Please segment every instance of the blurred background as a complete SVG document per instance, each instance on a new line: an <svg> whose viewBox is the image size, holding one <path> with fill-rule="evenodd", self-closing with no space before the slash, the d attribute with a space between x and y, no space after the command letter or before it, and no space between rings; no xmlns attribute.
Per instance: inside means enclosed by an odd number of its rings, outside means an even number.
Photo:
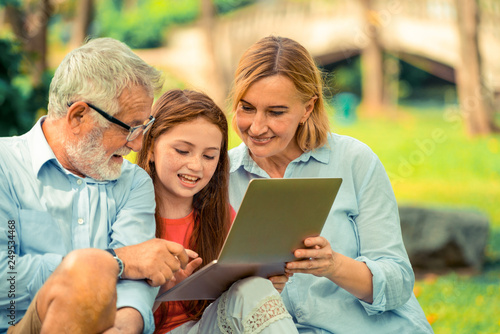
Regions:
<svg viewBox="0 0 500 334"><path fill-rule="evenodd" d="M46 112L48 86L55 69L67 52L80 45L89 37L113 37L128 44L143 59L164 72L166 81L163 89L186 88L201 90L208 94L230 115L227 100L237 62L243 51L260 38L269 35L281 35L297 40L309 50L324 74L325 90L333 131L360 139L369 145L381 159L391 179L400 207L403 235L417 278L414 291L436 333L500 333L500 137L499 132L500 110L500 0L163 0L0 0L0 137L23 134ZM240 139L231 131L230 146L239 145Z"/></svg>

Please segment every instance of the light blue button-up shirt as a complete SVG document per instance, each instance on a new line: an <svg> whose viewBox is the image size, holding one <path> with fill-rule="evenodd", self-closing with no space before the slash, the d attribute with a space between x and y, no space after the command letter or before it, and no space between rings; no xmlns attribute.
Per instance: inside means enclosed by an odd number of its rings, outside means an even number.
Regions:
<svg viewBox="0 0 500 334"><path fill-rule="evenodd" d="M124 161L120 178L114 181L99 182L89 178L81 178L65 170L57 160L46 140L41 127L43 118L26 135L0 139L0 333L6 332L8 326L20 320L37 292L61 261L63 256L73 250L85 248L115 248L140 243L154 237L155 231L154 213L155 203L152 182L146 172L128 161ZM154 323L151 309L158 290L141 281L119 280L117 287L117 307L129 306L138 310L144 316L144 333L153 333Z"/></svg>
<svg viewBox="0 0 500 334"><path fill-rule="evenodd" d="M350 137L332 134L328 137L328 145L303 154L288 165L284 174L284 178L315 177L329 177L342 178L343 182L321 234L329 241L333 250L359 261L365 262L373 275L373 303L369 304L357 298L327 279L305 274L296 274L290 278L282 294L285 305L296 323L300 333L346 333L373 334L434 333L413 293L414 275L402 240L397 203L388 177L379 159L368 146ZM268 174L256 164L249 154L246 146L242 144L230 151L230 201L235 210L239 208L248 183L253 178L269 178Z"/></svg>

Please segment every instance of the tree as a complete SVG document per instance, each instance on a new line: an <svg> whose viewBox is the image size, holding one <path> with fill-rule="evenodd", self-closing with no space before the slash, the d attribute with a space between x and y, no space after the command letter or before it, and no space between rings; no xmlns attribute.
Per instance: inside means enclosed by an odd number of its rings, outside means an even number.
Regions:
<svg viewBox="0 0 500 334"><path fill-rule="evenodd" d="M83 44L88 34L89 29L91 22L93 18L94 6L94 0L78 0L76 12L74 17L72 34L70 44L70 48L73 49L78 47Z"/></svg>
<svg viewBox="0 0 500 334"><path fill-rule="evenodd" d="M219 106L222 106L226 93L226 86L224 81L221 76L221 67L215 52L214 38L215 40L214 30L216 15L216 9L213 0L201 0L201 21L206 41L206 48L208 63L208 67L206 71L206 74L214 84L209 89L209 94Z"/></svg>
<svg viewBox="0 0 500 334"><path fill-rule="evenodd" d="M383 54L381 45L378 34L378 19L377 14L372 8L372 0L361 0L361 2L365 16L366 29L363 35L365 39L366 44L361 53L362 92L362 105L367 115L376 115L382 110L384 95L383 89L384 85L383 66Z"/></svg>
<svg viewBox="0 0 500 334"><path fill-rule="evenodd" d="M47 68L47 29L50 18L52 14L52 6L49 0L43 0L37 1L29 0L21 4L16 1L7 1L5 8L5 19L11 25L13 33L21 44L23 49L30 64L32 82L34 86L38 86L42 84L42 77Z"/></svg>
<svg viewBox="0 0 500 334"><path fill-rule="evenodd" d="M28 101L21 88L15 84L16 79L19 79L21 75L20 70L20 66L22 58L22 54L20 48L17 43L6 39L0 39L0 120L0 136L8 136L22 134L32 126L33 122L33 116L36 111L32 107Z"/></svg>
<svg viewBox="0 0 500 334"><path fill-rule="evenodd" d="M52 14L52 6L49 0L26 0L21 4L19 0L0 0L0 7L4 6L4 20L9 23L15 36L15 41L9 40L2 40L0 67L4 66L0 81L1 99L0 107L2 119L2 126L0 126L0 135L12 135L25 133L33 124L37 114L42 114L46 111L48 88L50 83L51 75L47 69L47 29L49 20Z"/></svg>
<svg viewBox="0 0 500 334"><path fill-rule="evenodd" d="M457 91L460 104L467 131L472 136L499 132L499 128L495 124L494 120L493 95L492 91L488 89L484 82L481 56L479 51L478 36L479 18L480 14L477 0L455 0L457 12L457 22L459 30L460 46L460 62L456 70Z"/></svg>

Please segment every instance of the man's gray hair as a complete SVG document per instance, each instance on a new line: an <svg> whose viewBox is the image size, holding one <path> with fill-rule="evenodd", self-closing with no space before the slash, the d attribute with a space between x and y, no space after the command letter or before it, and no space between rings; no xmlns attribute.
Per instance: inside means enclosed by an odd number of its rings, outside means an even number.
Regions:
<svg viewBox="0 0 500 334"><path fill-rule="evenodd" d="M94 104L112 115L119 111L118 99L125 88L135 85L142 86L151 98L156 93L160 91L163 83L162 73L146 63L140 58L125 44L112 38L100 38L91 40L82 46L70 52L63 60L57 69L51 83L49 93L48 113L49 117L57 119L66 115L68 104L78 101L82 101Z"/></svg>

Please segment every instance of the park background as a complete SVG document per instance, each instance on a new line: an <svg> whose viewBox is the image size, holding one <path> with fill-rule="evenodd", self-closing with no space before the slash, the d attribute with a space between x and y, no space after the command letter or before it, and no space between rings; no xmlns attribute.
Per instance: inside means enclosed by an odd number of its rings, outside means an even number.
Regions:
<svg viewBox="0 0 500 334"><path fill-rule="evenodd" d="M436 333L500 333L500 136L498 132L500 79L500 0L114 0L0 0L0 136L18 135L27 131L39 117L46 113L48 86L54 70L67 52L81 44L88 37L113 37L126 43L145 60L165 73L164 89L189 88L205 91L230 115L226 98L238 58L247 47L260 38L272 34L294 38L309 49L324 72L332 127L335 132L352 136L368 144L381 159L391 179L399 204L435 209L478 212L488 218L490 229L482 265L475 268L460 267L418 272L414 291ZM234 148L241 140L231 131L230 146Z"/></svg>

